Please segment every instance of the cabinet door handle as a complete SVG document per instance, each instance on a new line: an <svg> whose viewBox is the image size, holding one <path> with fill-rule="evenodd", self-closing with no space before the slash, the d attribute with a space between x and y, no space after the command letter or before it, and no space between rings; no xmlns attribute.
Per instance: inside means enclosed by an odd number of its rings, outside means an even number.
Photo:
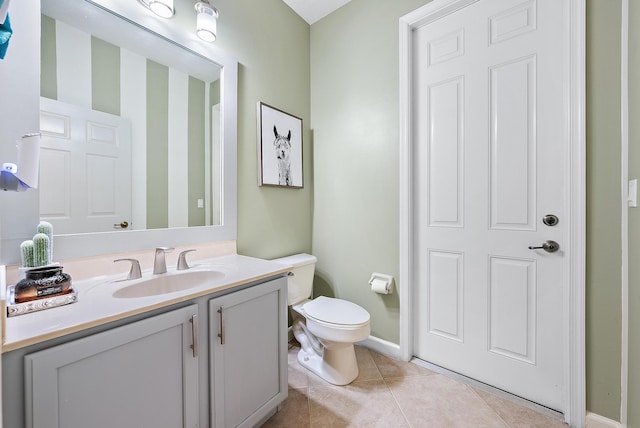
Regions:
<svg viewBox="0 0 640 428"><path fill-rule="evenodd" d="M190 320L192 327L191 325L192 331L192 343L191 347L193 351L193 357L197 359L198 353L198 324L197 315L193 314Z"/></svg>
<svg viewBox="0 0 640 428"><path fill-rule="evenodd" d="M224 307L222 305L218 310L219 315L220 313L220 332L217 337L220 337L220 344L223 345L225 344L225 338L224 331L225 333L224 322Z"/></svg>

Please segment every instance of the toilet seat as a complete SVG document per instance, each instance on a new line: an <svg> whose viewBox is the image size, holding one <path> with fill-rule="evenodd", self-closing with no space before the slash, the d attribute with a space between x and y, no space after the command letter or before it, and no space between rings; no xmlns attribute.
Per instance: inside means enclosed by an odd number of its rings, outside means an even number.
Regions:
<svg viewBox="0 0 640 428"><path fill-rule="evenodd" d="M345 300L321 296L304 304L303 309L306 317L311 320L323 326L340 329L356 329L367 326L370 321L370 315L365 309L354 303Z"/></svg>

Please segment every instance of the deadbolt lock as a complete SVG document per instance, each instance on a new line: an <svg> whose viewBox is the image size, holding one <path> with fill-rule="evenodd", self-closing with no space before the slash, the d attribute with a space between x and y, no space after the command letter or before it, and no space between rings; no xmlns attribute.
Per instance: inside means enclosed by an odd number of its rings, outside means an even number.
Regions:
<svg viewBox="0 0 640 428"><path fill-rule="evenodd" d="M543 223L548 226L553 226L557 225L559 221L558 217L552 214L548 214L543 217Z"/></svg>

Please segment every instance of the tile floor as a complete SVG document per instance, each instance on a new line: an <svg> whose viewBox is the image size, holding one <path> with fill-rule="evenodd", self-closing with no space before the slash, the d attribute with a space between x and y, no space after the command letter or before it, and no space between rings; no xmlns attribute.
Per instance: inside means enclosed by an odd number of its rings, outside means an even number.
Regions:
<svg viewBox="0 0 640 428"><path fill-rule="evenodd" d="M329 384L299 365L296 358L299 347L295 344L289 347L289 394L280 411L265 423L262 427L379 427L384 428L417 427L491 427L512 428L529 427L544 428L567 427L564 423L555 418L522 406L510 399L498 396L415 364L397 361L362 347L355 346L360 372L358 378L349 385L340 387Z"/></svg>

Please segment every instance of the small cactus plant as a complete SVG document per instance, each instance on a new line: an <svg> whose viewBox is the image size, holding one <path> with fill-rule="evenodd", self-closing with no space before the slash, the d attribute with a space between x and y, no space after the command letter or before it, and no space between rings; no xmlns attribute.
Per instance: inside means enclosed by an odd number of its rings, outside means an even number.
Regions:
<svg viewBox="0 0 640 428"><path fill-rule="evenodd" d="M49 256L48 254L49 263L53 262L53 227L51 223L45 221L41 221L38 225L37 230L38 233L43 233L47 235L49 239Z"/></svg>
<svg viewBox="0 0 640 428"><path fill-rule="evenodd" d="M49 254L49 249L50 245L49 238L45 233L39 233L34 236L33 240L34 246L34 262L35 266L45 266L50 263Z"/></svg>
<svg viewBox="0 0 640 428"><path fill-rule="evenodd" d="M34 254L34 244L33 240L27 240L22 242L20 246L22 262L23 267L35 267Z"/></svg>

